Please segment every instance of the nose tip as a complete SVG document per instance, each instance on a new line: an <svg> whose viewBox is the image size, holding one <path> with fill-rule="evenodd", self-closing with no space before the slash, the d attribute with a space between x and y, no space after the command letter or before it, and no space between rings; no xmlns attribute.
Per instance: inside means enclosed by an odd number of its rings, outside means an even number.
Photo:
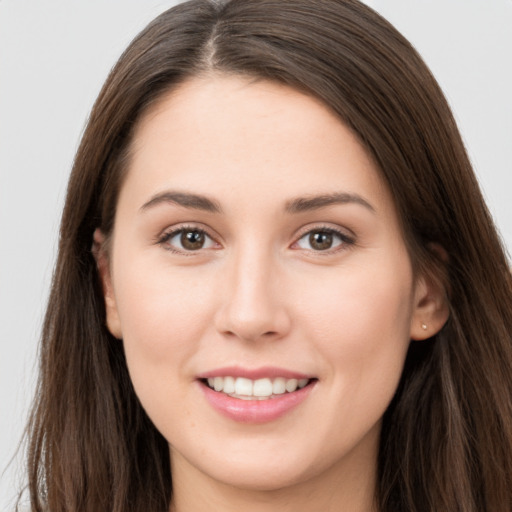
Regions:
<svg viewBox="0 0 512 512"><path fill-rule="evenodd" d="M253 341L267 339L277 339L285 335L289 328L289 319L282 306L260 301L257 303L253 300L244 300L239 297L234 297L223 309L221 313L218 317L217 325L218 331L227 336L239 338L244 341Z"/></svg>
<svg viewBox="0 0 512 512"><path fill-rule="evenodd" d="M282 337L289 331L291 322L280 292L279 282L272 278L272 272L265 271L260 267L256 269L246 265L240 272L236 272L225 286L222 295L222 304L218 311L216 322L217 331L226 336L246 341L278 339Z"/></svg>

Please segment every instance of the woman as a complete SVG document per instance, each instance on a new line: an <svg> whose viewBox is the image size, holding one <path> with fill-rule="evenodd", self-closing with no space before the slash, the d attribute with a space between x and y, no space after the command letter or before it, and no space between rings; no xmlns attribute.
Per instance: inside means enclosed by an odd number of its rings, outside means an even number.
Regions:
<svg viewBox="0 0 512 512"><path fill-rule="evenodd" d="M509 511L512 504L512 416L511 279L506 260L447 105L435 81L411 46L383 19L356 1L311 2L304 0L207 2L186 2L160 16L135 39L114 68L95 105L75 160L62 221L58 261L43 334L42 367L38 400L31 419L30 488L33 510L172 510L177 512L194 510Z"/></svg>

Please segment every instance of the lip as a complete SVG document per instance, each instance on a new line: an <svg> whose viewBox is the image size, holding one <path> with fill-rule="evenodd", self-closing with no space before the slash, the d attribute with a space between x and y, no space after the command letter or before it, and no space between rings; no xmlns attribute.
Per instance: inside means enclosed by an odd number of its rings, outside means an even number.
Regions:
<svg viewBox="0 0 512 512"><path fill-rule="evenodd" d="M314 376L282 368L268 366L251 369L234 366L224 367L202 373L197 376L198 379L206 379L210 378L230 376L235 378L242 377L254 380L264 378L268 378L272 379L280 377L287 379L312 379Z"/></svg>
<svg viewBox="0 0 512 512"><path fill-rule="evenodd" d="M225 417L240 423L260 424L275 421L297 407L305 401L317 383L316 379L305 374L279 368L272 367L253 369L245 369L237 367L226 367L199 374L197 382L207 401L216 411ZM287 379L313 379L308 385L293 392L280 395L264 400L243 400L211 389L204 381L215 376L222 376L243 377L251 379L283 377Z"/></svg>

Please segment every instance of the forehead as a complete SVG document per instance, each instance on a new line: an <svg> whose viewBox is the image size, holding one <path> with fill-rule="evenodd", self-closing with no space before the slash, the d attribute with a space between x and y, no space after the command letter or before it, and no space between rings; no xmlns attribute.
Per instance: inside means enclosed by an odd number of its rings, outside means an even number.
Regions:
<svg viewBox="0 0 512 512"><path fill-rule="evenodd" d="M139 192L154 193L165 187L192 189L201 194L225 195L235 189L240 193L260 192L265 188L266 198L285 201L290 197L312 193L325 193L340 188L345 192L366 192L378 201L392 201L374 162L352 132L319 100L286 86L266 81L256 81L244 77L216 75L191 79L164 96L140 119L134 134L128 178Z"/></svg>

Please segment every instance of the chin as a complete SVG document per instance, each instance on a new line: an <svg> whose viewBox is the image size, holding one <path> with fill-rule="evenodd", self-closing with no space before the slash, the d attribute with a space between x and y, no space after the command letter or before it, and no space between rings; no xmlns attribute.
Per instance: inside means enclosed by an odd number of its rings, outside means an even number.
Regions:
<svg viewBox="0 0 512 512"><path fill-rule="evenodd" d="M251 463L241 467L239 466L232 468L224 468L220 471L210 472L209 476L215 480L228 486L247 491L264 492L273 492L300 484L304 482L313 476L304 470L304 468L296 465L289 467L285 464L276 465L273 467L266 464L255 464Z"/></svg>
<svg viewBox="0 0 512 512"><path fill-rule="evenodd" d="M303 439L299 442L301 436L294 436L297 442L286 442L285 438L278 443L259 439L252 442L238 443L234 441L231 446L219 444L215 449L202 449L193 454L189 452L186 462L182 454L171 452L171 459L175 468L185 462L189 469L193 467L209 480L229 487L247 491L262 492L273 492L299 485L328 473L338 464L338 458L321 453L317 446L307 446L307 441Z"/></svg>

